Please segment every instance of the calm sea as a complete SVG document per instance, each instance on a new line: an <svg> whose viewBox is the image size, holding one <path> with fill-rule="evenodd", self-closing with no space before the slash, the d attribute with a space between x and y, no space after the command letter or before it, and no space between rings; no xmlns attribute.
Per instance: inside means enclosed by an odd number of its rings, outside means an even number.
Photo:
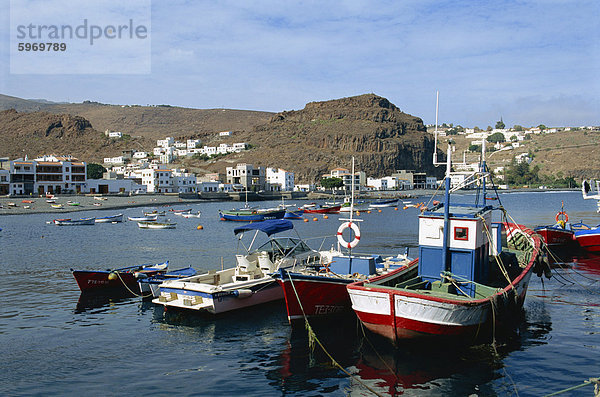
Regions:
<svg viewBox="0 0 600 397"><path fill-rule="evenodd" d="M175 230L140 230L134 222L74 227L57 227L45 223L53 219L52 214L0 216L0 358L1 362L0 395L101 395L188 395L192 396L239 395L254 396L277 395L372 395L365 385L384 395L520 395L542 395L577 385L600 374L600 258L564 256L548 281L533 276L525 305L525 318L518 334L495 349L490 345L462 348L448 346L394 350L364 335L355 323L333 325L317 335L336 361L353 376L345 375L321 350L310 351L304 332L290 332L283 302L215 317L181 313L164 313L162 308L136 298L80 300L80 293L69 269L104 269L169 260L172 268L192 265L201 271L233 266L237 243L232 230L237 224L219 221L217 210L232 208L232 203L205 203L173 207L202 210L202 218L186 219L170 216L179 223ZM600 222L594 201L584 201L578 192L536 192L501 194L502 203L515 220L530 226L552 223L563 201L571 220L596 225ZM362 216L362 236L357 252L395 255L410 247L410 254L416 255L418 210L386 208ZM294 221L298 233L318 249L324 236L333 236L339 225L338 214L328 218L309 216L310 222ZM119 211L91 211L70 216L108 216ZM566 395L593 395L593 387L588 386ZM122 211L127 216L141 215L144 209L136 208ZM264 207L278 203L258 203Z"/></svg>

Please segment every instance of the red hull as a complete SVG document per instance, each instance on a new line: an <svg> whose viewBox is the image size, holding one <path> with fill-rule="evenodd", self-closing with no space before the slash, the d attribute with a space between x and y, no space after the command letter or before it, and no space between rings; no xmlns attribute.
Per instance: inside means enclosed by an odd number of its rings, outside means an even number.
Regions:
<svg viewBox="0 0 600 397"><path fill-rule="evenodd" d="M570 230L556 228L550 227L545 227L543 228L536 228L535 232L539 234L547 245L552 246L564 246L569 245L574 243L574 232Z"/></svg>
<svg viewBox="0 0 600 397"><path fill-rule="evenodd" d="M108 279L111 272L105 271L79 271L73 271L73 275L79 287L82 292L99 291L107 289L125 289L129 288L133 291L138 291L137 281L135 278L133 273L125 272L121 272L113 279Z"/></svg>
<svg viewBox="0 0 600 397"><path fill-rule="evenodd" d="M282 286L286 303L288 319L291 323L304 318L303 313L309 318L325 318L334 315L351 314L352 312L350 299L346 287L352 281L342 282L314 276L299 276L303 278L301 280L292 273L293 283L293 287L288 277L283 281L277 278L278 283ZM302 309L298 302L298 297L302 305Z"/></svg>
<svg viewBox="0 0 600 397"><path fill-rule="evenodd" d="M585 250L591 252L600 252L600 232L593 234L589 234L577 235L576 239L580 246Z"/></svg>
<svg viewBox="0 0 600 397"><path fill-rule="evenodd" d="M341 205L337 206L323 208L309 209L304 210L305 213L339 213L341 208Z"/></svg>

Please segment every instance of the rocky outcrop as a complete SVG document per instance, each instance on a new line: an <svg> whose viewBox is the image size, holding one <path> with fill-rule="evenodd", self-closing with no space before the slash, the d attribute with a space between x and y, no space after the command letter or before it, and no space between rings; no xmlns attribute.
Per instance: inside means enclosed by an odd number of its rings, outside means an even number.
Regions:
<svg viewBox="0 0 600 397"><path fill-rule="evenodd" d="M321 102L310 102L303 110L282 112L273 116L270 122L255 128L251 135L251 140L262 148L268 148L268 155L251 159L259 165L277 166L294 170L298 181L313 182L318 181L323 174L336 167L350 168L351 158L355 157L359 169L366 172L370 176L386 176L399 169L410 169L429 172L437 175L440 171L432 167L431 162L434 144L432 135L428 133L421 119L405 113L386 99L373 94L364 95Z"/></svg>

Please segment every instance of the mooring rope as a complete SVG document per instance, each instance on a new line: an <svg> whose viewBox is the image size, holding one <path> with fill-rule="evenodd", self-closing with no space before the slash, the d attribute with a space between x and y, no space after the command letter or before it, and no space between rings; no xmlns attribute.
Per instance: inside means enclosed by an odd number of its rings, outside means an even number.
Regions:
<svg viewBox="0 0 600 397"><path fill-rule="evenodd" d="M119 279L122 283L125 288L132 294L137 297L146 298L153 296L151 295L153 294L148 295L138 294L133 291L130 289L122 278L119 271L113 271L112 273L116 274Z"/></svg>
<svg viewBox="0 0 600 397"><path fill-rule="evenodd" d="M323 351L329 358L333 364L341 370L347 375L358 382L367 389L374 394L378 396L383 397L383 395L379 393L366 384L359 378L349 372L337 362L325 348L317 337L309 323L308 319L306 315L303 307L298 295L292 279L288 271L288 277L301 310L304 318L305 324L309 337L309 347L314 348L314 341L320 346Z"/></svg>
<svg viewBox="0 0 600 397"><path fill-rule="evenodd" d="M589 378L589 379L578 385L567 388L550 394L546 394L544 397L556 396L557 395L567 392L571 391L590 385L594 384L594 396L600 396L600 378Z"/></svg>

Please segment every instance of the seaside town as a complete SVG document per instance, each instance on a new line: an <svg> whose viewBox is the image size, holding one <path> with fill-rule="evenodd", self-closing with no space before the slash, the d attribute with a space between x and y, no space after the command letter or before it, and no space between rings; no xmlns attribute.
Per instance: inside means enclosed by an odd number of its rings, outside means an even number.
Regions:
<svg viewBox="0 0 600 397"><path fill-rule="evenodd" d="M68 155L48 154L34 159L22 158L16 159L0 158L0 195L15 196L25 196L53 194L169 194L196 195L201 198L227 197L214 194L246 191L257 192L300 192L305 193L333 188L343 192L349 192L353 185L356 192L383 191L409 191L415 189L436 189L441 181L418 170L398 170L389 176L374 178L361 171L352 172L346 168L338 167L323 175L322 180L337 178L340 183L333 186L318 182L307 184L296 183L293 170L284 170L276 166L266 167L243 163L226 168L225 174L214 173L198 175L173 166L180 159L193 156L209 159L215 156L247 150L248 144L244 142L214 146L202 145L201 139L192 139L182 142L167 137L158 141L152 152L125 150L120 156L105 158L102 167L95 166L103 171L101 177L90 177L88 162ZM470 141L472 151L478 151L484 139L494 152L517 150L533 134L551 134L560 131L571 131L573 127L549 128L542 126L527 128L517 126L510 128L490 128L485 130L442 124L439 129L435 128L440 138L450 139L454 136L461 136ZM464 172L452 176L451 187L461 186L469 173L475 171L470 164L458 165L457 169ZM509 187L502 183L504 166L492 169L501 189ZM531 162L531 154L526 152L514 155L516 163ZM111 138L120 140L123 136L122 132L106 130L105 134ZM233 131L218 132L218 137L232 137ZM593 131L599 127L586 126L577 128ZM505 127L501 120L495 127Z"/></svg>

